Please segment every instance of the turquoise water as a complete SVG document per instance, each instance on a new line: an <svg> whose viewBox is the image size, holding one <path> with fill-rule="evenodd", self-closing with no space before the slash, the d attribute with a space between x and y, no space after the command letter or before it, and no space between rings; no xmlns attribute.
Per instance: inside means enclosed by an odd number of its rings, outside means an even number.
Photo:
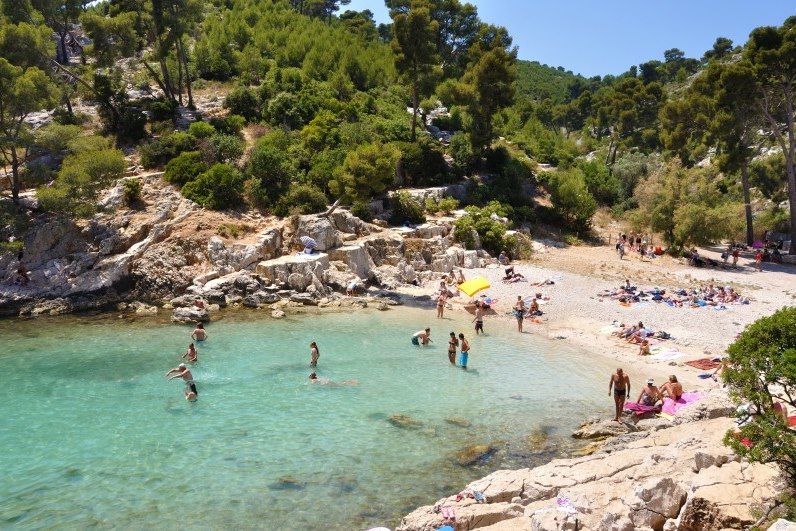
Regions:
<svg viewBox="0 0 796 531"><path fill-rule="evenodd" d="M190 328L152 320L134 321L93 317L0 322L0 525L30 528L55 527L210 528L233 527L275 529L353 529L396 524L402 515L420 504L428 504L497 468L543 463L567 447L570 430L589 413L608 411L605 390L609 368L562 344L517 334L506 324L487 322L488 337L471 337L470 371L452 368L447 361L446 340L448 331L470 330L466 315L440 323L430 310L399 309L388 312L321 315L278 321L247 315L230 316L208 326L210 339L198 347L199 363L192 369L201 395L194 405L183 399L181 381L165 381L164 372L178 364L188 342ZM471 468L458 465L453 454L464 446L499 441L501 449L490 459ZM317 340L321 351L318 374L335 382L357 380L359 385L334 387L308 384L309 341ZM437 343L427 350L411 347L408 336L429 324ZM406 414L422 424L414 429L398 428L386 420L393 414ZM528 445L526 434L542 432L550 436L546 444ZM472 425L464 427L447 422L447 418L467 419Z"/></svg>

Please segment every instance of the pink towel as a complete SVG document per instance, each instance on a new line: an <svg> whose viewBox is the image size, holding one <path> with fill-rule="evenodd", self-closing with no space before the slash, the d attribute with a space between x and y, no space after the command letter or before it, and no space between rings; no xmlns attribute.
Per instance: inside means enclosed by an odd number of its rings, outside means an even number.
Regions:
<svg viewBox="0 0 796 531"><path fill-rule="evenodd" d="M653 406L648 406L641 404L633 402L626 402L624 405L624 409L628 411L633 411L639 413L647 413L656 411L660 409Z"/></svg>
<svg viewBox="0 0 796 531"><path fill-rule="evenodd" d="M665 398L662 410L663 412L674 416L678 410L701 399L702 398L702 394L698 392L686 392L676 401L670 398Z"/></svg>

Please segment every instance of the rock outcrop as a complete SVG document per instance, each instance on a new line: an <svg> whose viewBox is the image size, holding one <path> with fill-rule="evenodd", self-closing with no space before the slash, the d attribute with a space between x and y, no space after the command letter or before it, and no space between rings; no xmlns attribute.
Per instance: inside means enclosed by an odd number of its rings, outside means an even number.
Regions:
<svg viewBox="0 0 796 531"><path fill-rule="evenodd" d="M403 518L397 529L403 531L436 529L445 523L439 507L451 507L456 512L456 529L523 529L546 530L583 529L603 530L660 529L679 529L684 530L738 528L749 525L756 521L759 510L771 504L777 494L780 480L777 469L769 465L743 463L720 441L732 422L729 418L714 418L687 423L647 433L646 437L621 443L623 436L618 437L611 452L600 452L581 458L555 460L538 468L496 472L466 487L484 494L485 503L467 499L457 502L455 497L445 498L433 506L421 507Z"/></svg>

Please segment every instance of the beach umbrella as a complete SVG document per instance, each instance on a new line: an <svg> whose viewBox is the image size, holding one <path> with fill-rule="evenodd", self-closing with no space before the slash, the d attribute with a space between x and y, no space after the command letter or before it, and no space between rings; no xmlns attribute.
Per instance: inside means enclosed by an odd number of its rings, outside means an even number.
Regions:
<svg viewBox="0 0 796 531"><path fill-rule="evenodd" d="M471 297L479 292L484 290L490 288L490 284L486 278L482 277L477 277L463 283L458 286L459 290Z"/></svg>
<svg viewBox="0 0 796 531"><path fill-rule="evenodd" d="M302 236L301 238L300 236L300 241L304 246L305 248L314 249L317 247L317 243L313 238L306 236Z"/></svg>

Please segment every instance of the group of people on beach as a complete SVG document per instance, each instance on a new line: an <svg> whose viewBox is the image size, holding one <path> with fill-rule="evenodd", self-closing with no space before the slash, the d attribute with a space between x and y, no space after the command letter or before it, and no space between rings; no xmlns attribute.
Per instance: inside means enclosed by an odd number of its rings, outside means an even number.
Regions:
<svg viewBox="0 0 796 531"><path fill-rule="evenodd" d="M663 403L664 399L668 397L675 401L681 399L684 391L682 385L678 381L676 375L671 375L666 383L659 388L656 386L653 378L649 378L639 394L636 403L648 407L654 407ZM615 404L615 416L613 420L616 422L621 422L621 416L624 409L625 403L630 394L631 385L629 376L624 372L622 368L617 368L615 373L612 374L609 383L608 396L613 396Z"/></svg>
<svg viewBox="0 0 796 531"><path fill-rule="evenodd" d="M749 304L749 299L743 296L730 285L722 286L716 286L710 284L688 289L684 288L672 291L656 288L643 289L633 285L628 278L624 285L598 293L598 297L617 301L622 305L627 306L641 302L655 302L678 308L685 307L697 308L702 307L715 307L720 308L729 304Z"/></svg>
<svg viewBox="0 0 796 531"><path fill-rule="evenodd" d="M650 259L656 256L663 254L663 250L659 247L652 248L651 238L647 235L643 235L632 231L628 234L624 233L618 233L615 249L621 261L628 252L637 252L642 260L646 258Z"/></svg>

